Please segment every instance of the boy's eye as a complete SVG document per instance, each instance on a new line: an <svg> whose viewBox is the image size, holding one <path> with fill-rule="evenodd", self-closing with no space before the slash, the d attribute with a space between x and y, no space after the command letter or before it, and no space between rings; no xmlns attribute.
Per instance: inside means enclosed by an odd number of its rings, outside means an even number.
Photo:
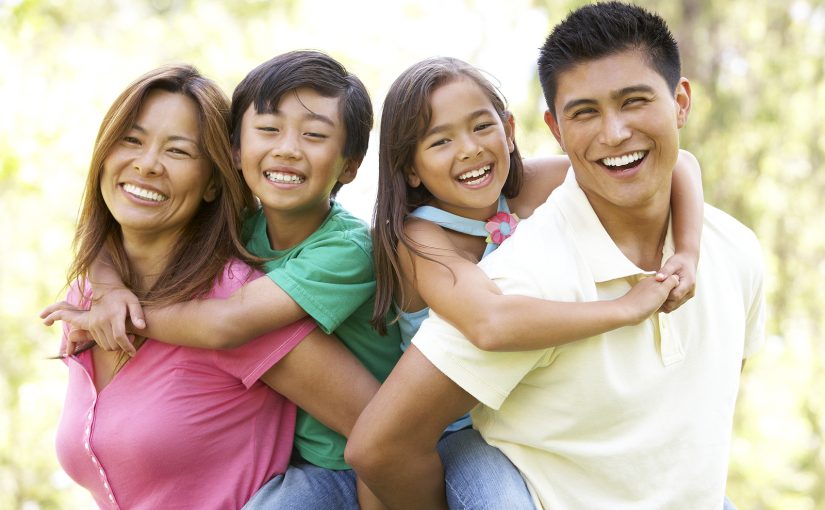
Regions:
<svg viewBox="0 0 825 510"><path fill-rule="evenodd" d="M329 137L326 134L314 132L307 132L303 135L313 138L320 139L325 139Z"/></svg>

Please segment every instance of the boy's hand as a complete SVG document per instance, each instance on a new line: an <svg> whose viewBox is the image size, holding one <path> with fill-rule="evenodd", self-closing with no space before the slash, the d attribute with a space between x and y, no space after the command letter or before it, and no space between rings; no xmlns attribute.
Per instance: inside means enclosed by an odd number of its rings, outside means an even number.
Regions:
<svg viewBox="0 0 825 510"><path fill-rule="evenodd" d="M661 307L661 311L668 313L674 311L688 300L693 297L695 293L696 275L696 270L698 262L695 257L682 253L677 252L668 259L656 275L657 281L663 281L672 275L678 276L679 280L678 286L671 291L667 299Z"/></svg>
<svg viewBox="0 0 825 510"><path fill-rule="evenodd" d="M668 296L679 283L679 276L673 275L660 282L656 277L647 277L642 279L637 283L623 296L616 301L625 309L624 315L628 323L634 325L643 321L661 309Z"/></svg>
<svg viewBox="0 0 825 510"><path fill-rule="evenodd" d="M74 331L80 330L85 332L85 337L91 337L103 350L122 350L132 356L136 352L132 342L132 335L127 334L126 329L127 313L132 317L139 316L140 324L133 324L135 328L140 329L146 326L142 318L142 310L137 299L130 291L124 289L110 292L105 295L88 311L64 301L53 304L42 311L40 315L46 325L51 325L57 320L63 321L71 325L72 329L67 347L67 354L73 354L75 345L82 342L74 341L80 333L73 337Z"/></svg>

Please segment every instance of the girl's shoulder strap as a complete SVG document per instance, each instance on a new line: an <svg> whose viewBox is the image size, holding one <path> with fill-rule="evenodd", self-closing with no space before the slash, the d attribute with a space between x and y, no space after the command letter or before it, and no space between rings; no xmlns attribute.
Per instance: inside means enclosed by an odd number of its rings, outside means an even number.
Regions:
<svg viewBox="0 0 825 510"><path fill-rule="evenodd" d="M448 212L433 206L425 205L418 208L411 212L410 216L426 220L434 223L446 229L478 237L488 238L491 234L486 227L488 222L468 218ZM510 214L509 208L505 197L502 194L499 198L497 212ZM499 245L498 244L488 240L490 244L484 254L485 256Z"/></svg>

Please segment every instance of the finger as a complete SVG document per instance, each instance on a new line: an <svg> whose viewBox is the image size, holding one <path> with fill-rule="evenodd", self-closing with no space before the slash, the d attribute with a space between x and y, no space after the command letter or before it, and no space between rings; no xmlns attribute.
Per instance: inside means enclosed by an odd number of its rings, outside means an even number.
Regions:
<svg viewBox="0 0 825 510"><path fill-rule="evenodd" d="M63 309L69 306L71 306L68 302L64 301L60 301L52 304L43 309L38 316L42 319L45 318L49 315L56 311Z"/></svg>
<svg viewBox="0 0 825 510"><path fill-rule="evenodd" d="M114 338L115 342L119 349L127 353L128 355L133 356L136 352L134 347L125 329L125 325L122 323L115 324Z"/></svg>
<svg viewBox="0 0 825 510"><path fill-rule="evenodd" d="M138 329L141 329L145 328L145 319L142 308L138 302L128 303L129 316L134 327Z"/></svg>
<svg viewBox="0 0 825 510"><path fill-rule="evenodd" d="M48 326L52 325L58 321L64 321L71 322L68 320L70 316L68 310L57 310L53 311L44 318L43 319L43 323Z"/></svg>
<svg viewBox="0 0 825 510"><path fill-rule="evenodd" d="M664 281L672 275L677 274L680 268L680 265L675 263L668 260L659 270L656 274L655 277L657 281Z"/></svg>

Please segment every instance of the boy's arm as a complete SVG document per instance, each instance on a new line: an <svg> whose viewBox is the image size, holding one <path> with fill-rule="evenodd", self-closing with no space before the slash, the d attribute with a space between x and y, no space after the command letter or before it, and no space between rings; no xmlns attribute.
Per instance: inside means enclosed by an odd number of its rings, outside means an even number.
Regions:
<svg viewBox="0 0 825 510"><path fill-rule="evenodd" d="M677 284L675 276L658 283L653 277L642 280L624 296L614 300L586 302L562 302L502 293L499 289L475 263L462 257L441 227L425 220L407 220L407 233L415 243L426 247L427 258L413 254L402 245L398 251L403 273L412 280L421 297L433 310L458 329L479 349L495 351L511 351L541 349L592 336L620 327L640 322L660 308L670 291Z"/></svg>
<svg viewBox="0 0 825 510"><path fill-rule="evenodd" d="M199 299L157 308L148 307L145 311L147 326L140 333L170 344L192 347L219 349L236 347L267 332L290 324L306 316L306 312L282 289L267 276L262 276L245 284L226 299Z"/></svg>
<svg viewBox="0 0 825 510"><path fill-rule="evenodd" d="M478 401L441 372L413 345L406 352L359 418L346 447L346 460L380 499L393 509L447 509L443 465L435 447L446 426L470 410Z"/></svg>
<svg viewBox="0 0 825 510"><path fill-rule="evenodd" d="M698 161L690 152L681 150L673 173L671 200L672 221L676 253L668 259L658 273L657 278L664 279L674 274L679 276L679 284L670 294L662 307L663 312L672 312L693 296L695 291L696 273L699 257L701 235L703 223L703 212L704 202L701 171Z"/></svg>

